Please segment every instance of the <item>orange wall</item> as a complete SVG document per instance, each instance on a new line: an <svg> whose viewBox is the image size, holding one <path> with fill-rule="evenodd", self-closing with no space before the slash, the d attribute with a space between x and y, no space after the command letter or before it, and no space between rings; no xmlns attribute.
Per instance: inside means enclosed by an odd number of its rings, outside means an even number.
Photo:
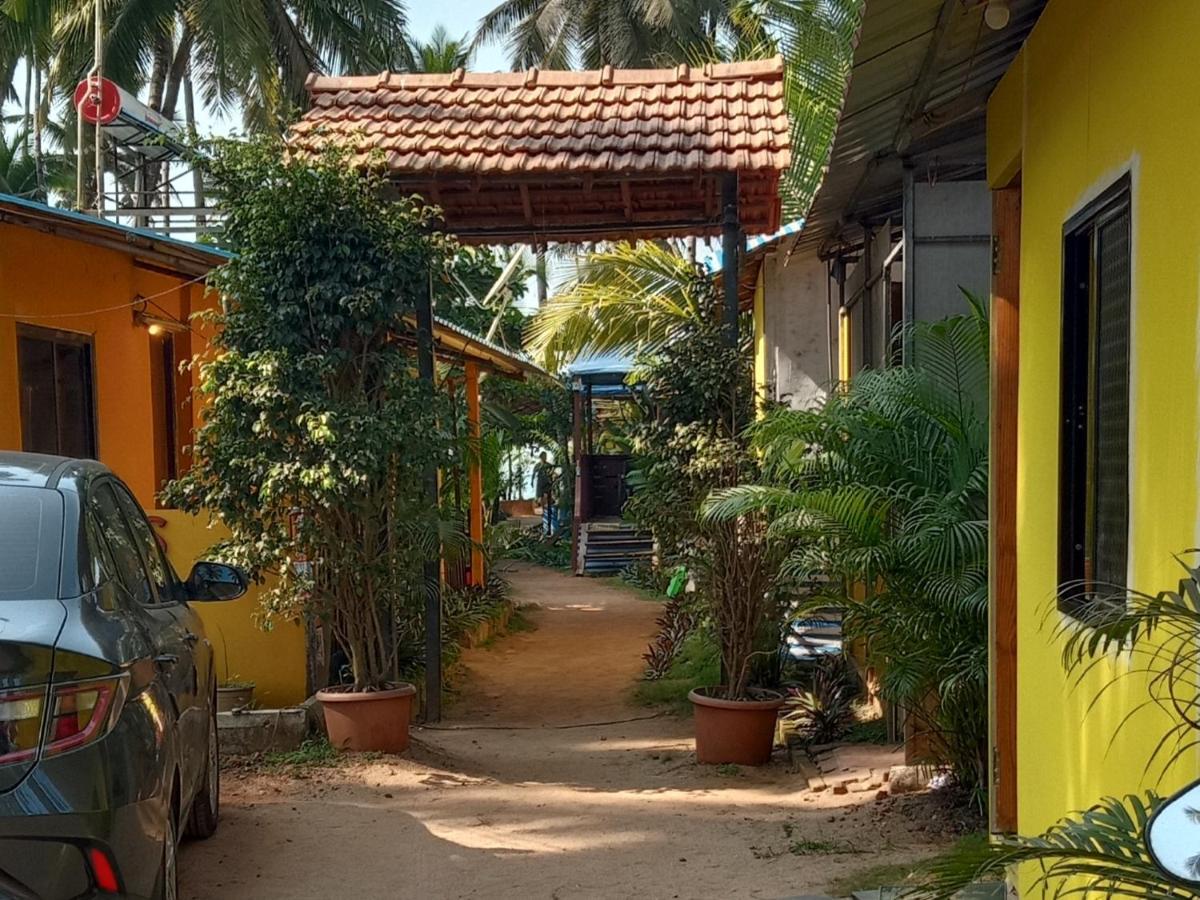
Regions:
<svg viewBox="0 0 1200 900"><path fill-rule="evenodd" d="M0 449L19 450L22 446L16 338L17 322L91 335L93 340L98 451L100 460L126 482L146 509L156 510L155 417L162 414L152 389L152 340L147 328L134 324L132 300L153 295L163 310L151 311L185 321L190 312L216 302L201 284L187 286L187 276L171 276L137 266L134 255L16 225L0 223ZM277 621L269 632L260 628L257 590L238 602L196 605L217 652L219 676L257 681L256 701L262 705L287 705L302 701L306 695L304 631L300 624ZM174 565L184 578L192 565L218 537L205 521L174 511L158 511L168 525L162 530ZM179 390L178 428L184 442L196 416L190 400ZM199 352L205 344L203 323L192 322L191 353ZM179 355L184 358L188 341L178 340Z"/></svg>
<svg viewBox="0 0 1200 900"><path fill-rule="evenodd" d="M115 471L148 509L154 506L156 493L151 375L151 338L146 328L134 326L131 303L137 295L147 296L170 291L154 300L177 318L186 318L193 302L200 302L203 286L179 287L188 279L168 276L134 266L134 256L10 224L0 224L0 448L21 449L21 430L16 348L16 322L93 335L98 448L100 460Z"/></svg>

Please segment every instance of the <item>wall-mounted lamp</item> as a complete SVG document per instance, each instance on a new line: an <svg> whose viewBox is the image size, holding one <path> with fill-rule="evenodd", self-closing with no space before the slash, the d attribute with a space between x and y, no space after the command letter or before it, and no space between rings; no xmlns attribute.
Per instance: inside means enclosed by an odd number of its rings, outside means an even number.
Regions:
<svg viewBox="0 0 1200 900"><path fill-rule="evenodd" d="M987 0L984 12L984 21L990 29L999 31L1008 26L1011 16L1011 9L1009 0Z"/></svg>
<svg viewBox="0 0 1200 900"><path fill-rule="evenodd" d="M189 330L187 324L167 315L158 315L147 311L150 302L143 298L137 297L133 307L133 321L135 326L146 328L151 336L157 337L169 333L181 333Z"/></svg>

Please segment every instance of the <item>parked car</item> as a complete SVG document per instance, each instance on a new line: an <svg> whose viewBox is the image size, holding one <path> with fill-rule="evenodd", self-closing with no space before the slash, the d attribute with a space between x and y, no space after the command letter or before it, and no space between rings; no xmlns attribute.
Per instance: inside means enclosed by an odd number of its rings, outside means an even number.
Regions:
<svg viewBox="0 0 1200 900"><path fill-rule="evenodd" d="M246 592L246 576L233 566L198 562L185 583L178 580L144 513L126 486L99 462L0 451L0 897L53 899L114 896L166 900L177 896L176 857L180 833L202 838L215 832L220 808L213 649L190 602L234 599Z"/></svg>

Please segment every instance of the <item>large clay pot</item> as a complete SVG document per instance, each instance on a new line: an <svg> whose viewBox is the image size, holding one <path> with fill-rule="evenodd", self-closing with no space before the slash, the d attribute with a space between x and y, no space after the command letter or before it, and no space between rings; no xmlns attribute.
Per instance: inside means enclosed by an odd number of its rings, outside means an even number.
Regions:
<svg viewBox="0 0 1200 900"><path fill-rule="evenodd" d="M699 688L689 693L689 700L693 703L697 761L704 764L732 764L752 766L765 765L770 759L773 747L778 713L784 702L783 696L770 691L759 691L760 698L749 700L728 700L721 697L722 688Z"/></svg>
<svg viewBox="0 0 1200 900"><path fill-rule="evenodd" d="M370 692L357 692L332 689L319 691L316 696L321 704L329 740L334 747L341 750L374 751L400 753L406 750L410 744L409 727L413 700L416 690L412 684L402 684L394 689Z"/></svg>

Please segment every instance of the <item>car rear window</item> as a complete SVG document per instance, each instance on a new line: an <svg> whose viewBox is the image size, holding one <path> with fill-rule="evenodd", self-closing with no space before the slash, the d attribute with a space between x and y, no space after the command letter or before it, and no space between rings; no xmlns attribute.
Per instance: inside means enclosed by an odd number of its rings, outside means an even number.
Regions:
<svg viewBox="0 0 1200 900"><path fill-rule="evenodd" d="M0 600L57 598L62 538L63 504L61 496L55 491L47 489L0 486Z"/></svg>

